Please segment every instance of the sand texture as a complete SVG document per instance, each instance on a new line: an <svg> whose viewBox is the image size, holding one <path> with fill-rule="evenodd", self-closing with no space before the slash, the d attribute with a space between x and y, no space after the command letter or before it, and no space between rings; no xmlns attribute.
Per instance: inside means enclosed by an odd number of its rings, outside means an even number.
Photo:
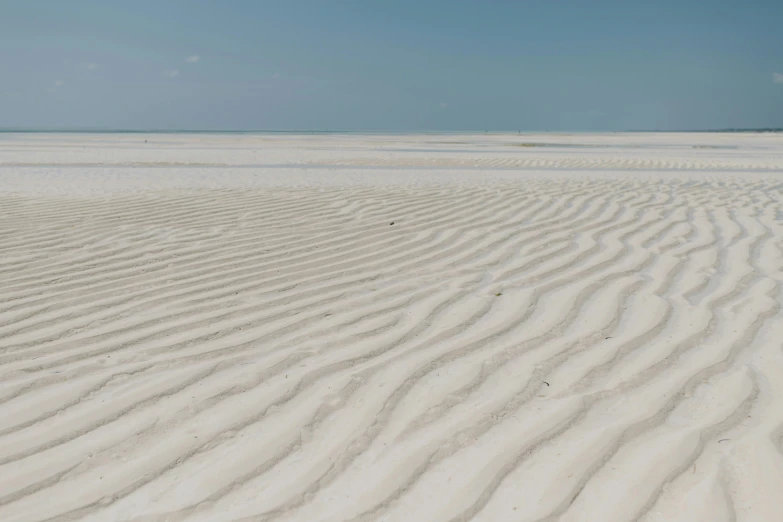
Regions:
<svg viewBox="0 0 783 522"><path fill-rule="evenodd" d="M332 135L0 134L0 521L199 521L417 521L712 522L783 521L783 136L766 134L469 135Z"/></svg>

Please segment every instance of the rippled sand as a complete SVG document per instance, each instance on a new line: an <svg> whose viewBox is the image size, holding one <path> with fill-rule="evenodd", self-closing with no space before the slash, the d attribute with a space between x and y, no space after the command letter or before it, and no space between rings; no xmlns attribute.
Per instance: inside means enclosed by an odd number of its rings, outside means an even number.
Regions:
<svg viewBox="0 0 783 522"><path fill-rule="evenodd" d="M783 197L783 137L772 135L698 134L533 135L0 135L0 521L461 521L778 521L783 513Z"/></svg>

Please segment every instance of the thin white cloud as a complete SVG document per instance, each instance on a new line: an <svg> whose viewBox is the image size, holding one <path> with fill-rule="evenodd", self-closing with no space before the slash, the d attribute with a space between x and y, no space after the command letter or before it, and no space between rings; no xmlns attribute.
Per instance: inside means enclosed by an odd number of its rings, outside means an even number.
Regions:
<svg viewBox="0 0 783 522"><path fill-rule="evenodd" d="M179 71L175 69L176 70L170 70L164 71L164 75L170 78L174 78L178 76L179 75Z"/></svg>
<svg viewBox="0 0 783 522"><path fill-rule="evenodd" d="M440 108L443 109L447 108L447 104L445 103L440 103Z"/></svg>
<svg viewBox="0 0 783 522"><path fill-rule="evenodd" d="M56 87L60 87L64 85L64 82L61 80L56 80L54 83Z"/></svg>
<svg viewBox="0 0 783 522"><path fill-rule="evenodd" d="M54 88L50 88L49 87L48 92L52 93L56 93L58 91Z"/></svg>
<svg viewBox="0 0 783 522"><path fill-rule="evenodd" d="M98 68L98 64L94 63L85 63L84 66L85 67L90 70L93 70Z"/></svg>
<svg viewBox="0 0 783 522"><path fill-rule="evenodd" d="M779 84L783 84L783 74L781 73L773 73L773 82Z"/></svg>
<svg viewBox="0 0 783 522"><path fill-rule="evenodd" d="M201 57L198 55L192 55L185 58L185 62L190 63L196 63L200 61Z"/></svg>
<svg viewBox="0 0 783 522"><path fill-rule="evenodd" d="M273 74L272 78L275 79L279 79L281 75L279 75L281 74L276 72L276 73Z"/></svg>

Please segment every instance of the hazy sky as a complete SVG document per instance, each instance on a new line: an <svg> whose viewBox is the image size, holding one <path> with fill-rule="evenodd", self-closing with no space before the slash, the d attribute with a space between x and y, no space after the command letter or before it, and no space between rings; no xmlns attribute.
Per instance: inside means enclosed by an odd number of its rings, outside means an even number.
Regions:
<svg viewBox="0 0 783 522"><path fill-rule="evenodd" d="M0 0L0 127L162 129L484 130L552 130L697 129L736 127L783 127L783 0L355 0L123 0Z"/></svg>

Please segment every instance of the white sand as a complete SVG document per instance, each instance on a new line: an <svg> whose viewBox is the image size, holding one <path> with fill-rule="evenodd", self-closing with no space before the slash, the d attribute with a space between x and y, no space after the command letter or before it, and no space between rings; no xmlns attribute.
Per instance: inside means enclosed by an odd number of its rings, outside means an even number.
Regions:
<svg viewBox="0 0 783 522"><path fill-rule="evenodd" d="M403 136L5 135L0 143L0 521L457 521L780 521L783 508L783 136L700 134Z"/></svg>

